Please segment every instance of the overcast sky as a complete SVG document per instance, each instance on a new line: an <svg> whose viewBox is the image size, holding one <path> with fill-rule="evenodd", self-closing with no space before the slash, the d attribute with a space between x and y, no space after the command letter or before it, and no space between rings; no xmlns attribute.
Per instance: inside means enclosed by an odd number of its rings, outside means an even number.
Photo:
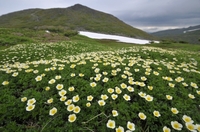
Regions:
<svg viewBox="0 0 200 132"><path fill-rule="evenodd" d="M97 10L111 14L117 17L121 20L130 25L148 32L156 31L166 29L178 28L192 26L196 25L200 25L200 0L0 0L0 15L6 14L12 12L32 8L41 8L45 9L50 8L55 8L59 7L64 8L71 6L78 3Z"/></svg>

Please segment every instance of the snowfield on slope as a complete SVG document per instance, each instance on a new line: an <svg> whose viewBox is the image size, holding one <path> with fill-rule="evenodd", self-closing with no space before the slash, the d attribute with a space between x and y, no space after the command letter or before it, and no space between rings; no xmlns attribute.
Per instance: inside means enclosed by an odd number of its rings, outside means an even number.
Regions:
<svg viewBox="0 0 200 132"><path fill-rule="evenodd" d="M90 32L86 31L79 31L79 34L85 36L90 37L88 38L99 39L108 39L117 40L119 42L131 43L138 44L150 44L151 40L147 40L137 39L129 37L120 36L116 35L111 35L99 33ZM158 41L153 41L156 43L158 43Z"/></svg>

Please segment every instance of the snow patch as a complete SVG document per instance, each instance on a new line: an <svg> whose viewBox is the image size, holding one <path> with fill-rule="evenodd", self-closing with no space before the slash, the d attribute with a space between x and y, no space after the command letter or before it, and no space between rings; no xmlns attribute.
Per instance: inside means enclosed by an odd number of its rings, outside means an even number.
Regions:
<svg viewBox="0 0 200 132"><path fill-rule="evenodd" d="M48 30L44 31L47 33L50 33L50 31Z"/></svg>
<svg viewBox="0 0 200 132"><path fill-rule="evenodd" d="M200 28L196 29L195 29L183 31L183 33L185 33L195 31L200 30Z"/></svg>
<svg viewBox="0 0 200 132"><path fill-rule="evenodd" d="M79 34L85 36L90 37L88 38L99 39L108 39L117 40L119 42L131 43L138 44L150 44L152 42L159 43L158 41L154 41L146 40L138 39L127 37L120 36L116 35L111 35L98 33L83 31L79 31Z"/></svg>

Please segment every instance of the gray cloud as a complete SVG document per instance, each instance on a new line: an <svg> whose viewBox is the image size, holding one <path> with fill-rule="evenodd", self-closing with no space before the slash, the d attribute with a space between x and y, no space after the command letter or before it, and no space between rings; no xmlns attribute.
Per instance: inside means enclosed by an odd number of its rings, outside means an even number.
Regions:
<svg viewBox="0 0 200 132"><path fill-rule="evenodd" d="M112 14L125 22L135 27L137 27L146 31L153 31L160 30L168 28L172 28L183 27L200 24L200 0L122 0L66 0L12 0L7 0L3 1L0 1L0 15L19 10L31 8L52 8L59 7L63 8L71 6L77 3L79 3L94 9L108 13Z"/></svg>
<svg viewBox="0 0 200 132"><path fill-rule="evenodd" d="M193 1L185 0L169 0L161 1L155 0L150 3L148 0L141 0L143 1L138 1L138 5L142 5L137 7L135 6L134 5L132 9L130 8L120 12L115 12L116 16L129 24L133 26L138 27L147 31L153 31L165 29L170 28L186 27L188 26L200 24L200 1L198 0L191 0ZM147 2L146 3L146 4L143 3Z"/></svg>

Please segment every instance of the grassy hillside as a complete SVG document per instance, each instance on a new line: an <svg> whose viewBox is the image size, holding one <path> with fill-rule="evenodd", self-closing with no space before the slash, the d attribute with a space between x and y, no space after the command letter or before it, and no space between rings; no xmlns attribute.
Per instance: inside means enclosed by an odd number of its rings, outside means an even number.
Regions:
<svg viewBox="0 0 200 132"><path fill-rule="evenodd" d="M37 42L31 43L29 42L8 47L0 51L0 131L34 132L37 131L43 132L56 131L67 131L71 132L76 131L97 131L110 132L127 130L139 132L158 132L168 130L174 131L179 130L183 131L196 130L200 131L200 108L199 104L200 100L200 80L199 82L200 74L200 53L196 49L200 49L198 45L195 49L189 48L192 45L188 45L187 51L179 49L185 46L178 44L173 44L137 45L120 43L110 40L96 40L77 35L70 37L68 41L45 43ZM162 47L164 48L156 48L152 46Z"/></svg>
<svg viewBox="0 0 200 132"><path fill-rule="evenodd" d="M74 6L66 8L62 8L42 9L31 9L15 12L0 16L0 27L8 28L12 27L13 28L25 28L23 27L29 28L42 29L50 27L55 27L55 28L59 27L63 29L83 30L99 32L104 33L121 35L134 37L141 38L145 38L152 39L152 36L148 34L143 31L130 26L125 23L112 15L94 10L82 5L78 4L74 5Z"/></svg>
<svg viewBox="0 0 200 132"><path fill-rule="evenodd" d="M69 40L69 37L78 34L78 32L74 30L67 30L60 28L48 27L48 33L46 30L42 29L36 29L20 28L0 28L0 46L9 46L17 44L27 43L36 42L34 43L43 42L54 42L65 41Z"/></svg>

